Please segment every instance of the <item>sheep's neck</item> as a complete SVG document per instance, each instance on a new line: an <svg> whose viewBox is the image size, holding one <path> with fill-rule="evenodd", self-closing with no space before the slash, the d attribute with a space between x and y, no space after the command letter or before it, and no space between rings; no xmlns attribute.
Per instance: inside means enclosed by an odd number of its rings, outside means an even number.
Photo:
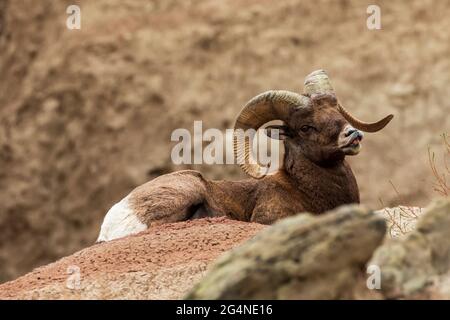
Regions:
<svg viewBox="0 0 450 320"><path fill-rule="evenodd" d="M359 192L356 180L350 167L345 160L341 160L326 167L319 166L311 161L301 154L286 153L284 163L285 171L293 181L303 198L308 199L303 203L310 203L311 207L305 210L319 213L347 203L359 203Z"/></svg>

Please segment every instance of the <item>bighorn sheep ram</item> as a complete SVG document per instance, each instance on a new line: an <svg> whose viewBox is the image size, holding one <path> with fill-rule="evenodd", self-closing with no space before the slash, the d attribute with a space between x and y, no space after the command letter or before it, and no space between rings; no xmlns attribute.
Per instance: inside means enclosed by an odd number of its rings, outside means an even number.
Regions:
<svg viewBox="0 0 450 320"><path fill-rule="evenodd" d="M233 140L235 158L243 170L253 178L240 181L207 181L199 172L190 170L175 172L161 176L136 188L127 196L109 210L102 224L98 241L107 241L143 231L151 225L179 221L208 216L226 216L233 219L269 224L281 218L305 211L319 214L343 204L359 203L359 192L357 183L349 165L345 160L345 155L358 155L363 135L361 131L376 132L385 127L394 116L390 115L375 123L365 123L351 116L338 101L333 88L325 71L319 69L306 77L303 95L287 91L269 91L252 98L243 108L236 119ZM272 120L281 120L285 124L266 127L266 134L271 136L271 130L278 129L279 139L283 140L285 149L283 166L274 174L264 175L264 168L252 159L249 140L240 136L244 130L252 129L256 130Z"/></svg>

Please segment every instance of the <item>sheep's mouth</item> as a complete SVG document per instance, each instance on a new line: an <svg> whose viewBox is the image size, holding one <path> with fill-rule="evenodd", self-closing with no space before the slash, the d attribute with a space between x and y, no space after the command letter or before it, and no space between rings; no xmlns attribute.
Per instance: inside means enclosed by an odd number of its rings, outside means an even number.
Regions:
<svg viewBox="0 0 450 320"><path fill-rule="evenodd" d="M361 140L362 140L360 136L356 135L357 136L352 137L345 145L341 147L342 151L347 155L354 155L358 154L361 148Z"/></svg>

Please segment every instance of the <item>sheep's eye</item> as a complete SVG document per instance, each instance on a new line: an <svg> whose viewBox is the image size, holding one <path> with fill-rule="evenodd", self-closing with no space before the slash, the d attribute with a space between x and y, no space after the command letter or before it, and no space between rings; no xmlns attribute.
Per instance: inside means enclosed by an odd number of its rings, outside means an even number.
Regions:
<svg viewBox="0 0 450 320"><path fill-rule="evenodd" d="M308 125L303 125L300 129L301 131L305 133L310 131L316 128L313 127Z"/></svg>

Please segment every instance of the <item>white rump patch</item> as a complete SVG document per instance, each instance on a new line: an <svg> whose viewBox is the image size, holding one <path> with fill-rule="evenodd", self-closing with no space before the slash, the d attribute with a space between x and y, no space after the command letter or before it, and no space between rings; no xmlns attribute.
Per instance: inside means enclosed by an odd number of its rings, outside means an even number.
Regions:
<svg viewBox="0 0 450 320"><path fill-rule="evenodd" d="M130 207L128 201L128 197L126 197L117 203L110 209L106 215L102 224L99 236L97 242L109 241L115 239L138 233L147 229L147 225L141 222L133 211Z"/></svg>

